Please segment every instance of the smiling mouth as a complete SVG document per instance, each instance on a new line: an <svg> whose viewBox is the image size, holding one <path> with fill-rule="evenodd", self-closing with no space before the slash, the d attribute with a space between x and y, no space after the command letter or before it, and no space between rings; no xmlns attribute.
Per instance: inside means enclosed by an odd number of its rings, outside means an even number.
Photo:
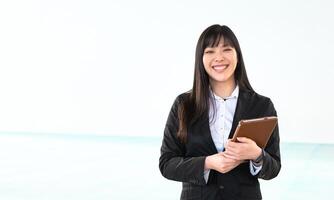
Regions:
<svg viewBox="0 0 334 200"><path fill-rule="evenodd" d="M217 71L221 71L226 69L228 66L229 65L213 65L212 68Z"/></svg>

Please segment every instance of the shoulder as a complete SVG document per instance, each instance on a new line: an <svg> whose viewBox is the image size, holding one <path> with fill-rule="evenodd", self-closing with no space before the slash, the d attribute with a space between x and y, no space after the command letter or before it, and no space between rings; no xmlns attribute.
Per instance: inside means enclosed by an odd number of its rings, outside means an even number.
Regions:
<svg viewBox="0 0 334 200"><path fill-rule="evenodd" d="M174 105L175 104L179 105L190 100L191 92L192 91L189 91L182 93L177 96L174 101Z"/></svg>
<svg viewBox="0 0 334 200"><path fill-rule="evenodd" d="M175 98L173 103L171 109L172 112L177 113L179 108L180 108L180 106L185 104L190 98L190 94L192 93L188 92L183 92L185 93L182 93L176 96L176 98Z"/></svg>
<svg viewBox="0 0 334 200"><path fill-rule="evenodd" d="M254 91L252 91L240 90L240 95L244 98L248 99L249 101L254 102L269 104L272 104L272 102L270 98L266 96L260 94Z"/></svg>
<svg viewBox="0 0 334 200"><path fill-rule="evenodd" d="M262 111L271 115L276 115L276 111L274 105L272 101L269 97L262 95L254 91L250 91L240 90L241 99L248 102L247 103L252 111L253 108L255 110Z"/></svg>

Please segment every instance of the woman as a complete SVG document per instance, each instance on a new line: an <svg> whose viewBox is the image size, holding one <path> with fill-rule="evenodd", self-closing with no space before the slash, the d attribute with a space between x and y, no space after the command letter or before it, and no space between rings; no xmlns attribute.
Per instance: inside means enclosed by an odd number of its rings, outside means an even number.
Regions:
<svg viewBox="0 0 334 200"><path fill-rule="evenodd" d="M238 138L238 143L230 140L235 130L239 120L277 115L273 104L269 98L257 94L252 88L248 80L239 43L233 32L227 26L211 25L201 34L196 48L194 82L192 90L182 94L177 97L172 107L166 123L159 162L159 167L162 175L168 179L183 182L181 198L185 200L192 199L218 200L225 199L229 200L236 199L262 199L258 178L269 180L277 176L281 168L278 127L276 126L264 150L257 146L255 142L247 138Z"/></svg>

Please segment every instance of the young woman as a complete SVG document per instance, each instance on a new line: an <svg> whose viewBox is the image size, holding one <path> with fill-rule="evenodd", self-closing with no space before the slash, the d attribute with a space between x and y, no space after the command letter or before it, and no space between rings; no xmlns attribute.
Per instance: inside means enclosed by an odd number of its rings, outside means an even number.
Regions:
<svg viewBox="0 0 334 200"><path fill-rule="evenodd" d="M201 34L196 47L194 80L192 90L182 94L177 97L168 116L161 148L161 154L159 162L159 167L162 175L168 179L183 182L181 200L197 200L201 199L205 200L262 199L258 178L271 179L277 176L281 168L278 125L274 130L265 148L261 149L255 142L247 138L238 138L238 143L230 140L240 120L269 116L276 116L276 112L273 104L269 98L257 94L252 88L248 80L239 43L233 32L227 26L211 25Z"/></svg>

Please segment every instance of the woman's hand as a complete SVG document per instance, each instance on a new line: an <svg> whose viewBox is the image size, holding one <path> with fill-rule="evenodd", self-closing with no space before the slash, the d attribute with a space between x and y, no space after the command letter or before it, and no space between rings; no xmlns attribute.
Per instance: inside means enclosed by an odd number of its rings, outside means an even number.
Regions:
<svg viewBox="0 0 334 200"><path fill-rule="evenodd" d="M225 156L231 159L240 160L255 160L261 155L262 151L260 147L258 147L254 141L245 137L239 137L237 138L238 142L233 142L230 140L229 139L225 147Z"/></svg>
<svg viewBox="0 0 334 200"><path fill-rule="evenodd" d="M242 160L238 160L230 158L228 158L225 154L225 152L222 152L206 157L205 162L205 170L210 169L216 170L217 171L221 173L226 173L230 171L236 167L241 163L243 162Z"/></svg>

